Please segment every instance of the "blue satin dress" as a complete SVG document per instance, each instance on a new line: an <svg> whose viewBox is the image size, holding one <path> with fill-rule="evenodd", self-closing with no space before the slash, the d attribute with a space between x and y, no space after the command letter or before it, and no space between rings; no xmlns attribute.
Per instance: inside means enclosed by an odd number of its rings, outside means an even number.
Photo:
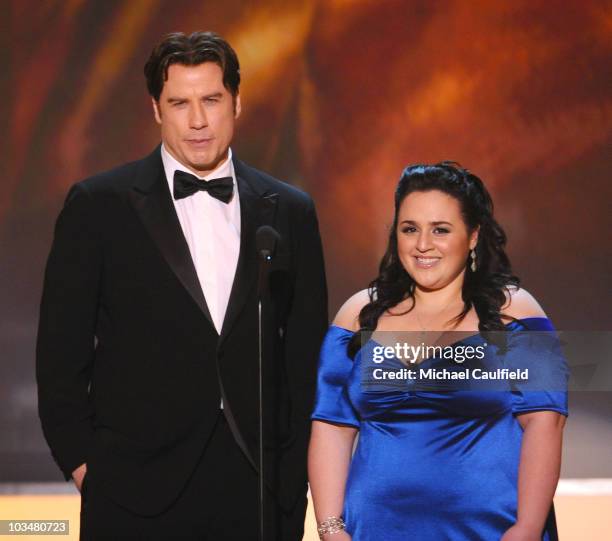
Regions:
<svg viewBox="0 0 612 541"><path fill-rule="evenodd" d="M359 438L351 463L346 486L343 516L353 541L498 541L506 530L515 523L517 514L517 484L522 432L516 414L547 409L567 416L567 390L521 392L521 388L500 392L472 391L430 392L394 387L378 392L366 392L362 384L362 349L351 360L345 351L353 332L331 325L321 350L315 408L311 419L353 426L359 429ZM529 318L507 325L509 338L518 330L552 331L552 325L547 318ZM554 521L548 521L542 540L551 541L556 538ZM517 356L533 354L520 341L511 350ZM559 361L558 366L562 380L567 381L567 366ZM479 334L465 339L472 343L483 339Z"/></svg>

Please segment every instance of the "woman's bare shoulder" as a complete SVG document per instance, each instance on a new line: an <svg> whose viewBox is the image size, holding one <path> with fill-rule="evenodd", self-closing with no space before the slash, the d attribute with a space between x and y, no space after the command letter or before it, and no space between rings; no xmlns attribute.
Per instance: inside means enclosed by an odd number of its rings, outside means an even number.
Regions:
<svg viewBox="0 0 612 541"><path fill-rule="evenodd" d="M537 317L546 317L546 314L536 299L525 289L510 286L506 292L506 301L501 310L501 314L512 318L521 319Z"/></svg>
<svg viewBox="0 0 612 541"><path fill-rule="evenodd" d="M353 331L357 331L360 327L358 319L362 308L370 302L370 297L367 289L364 289L351 296L342 306L336 315L333 322L334 325Z"/></svg>

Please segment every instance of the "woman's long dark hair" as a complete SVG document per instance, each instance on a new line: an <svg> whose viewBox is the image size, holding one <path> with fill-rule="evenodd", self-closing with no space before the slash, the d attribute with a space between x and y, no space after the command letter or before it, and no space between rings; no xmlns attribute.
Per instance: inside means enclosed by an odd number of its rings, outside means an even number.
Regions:
<svg viewBox="0 0 612 541"><path fill-rule="evenodd" d="M506 293L509 286L518 286L519 280L512 272L509 260L505 252L506 236L503 230L493 217L493 202L488 192L479 178L456 163L446 161L433 165L413 165L404 169L395 192L395 208L393 225L390 232L388 246L379 266L379 274L368 286L370 302L361 309L359 316L360 330L352 336L348 346L348 353L353 358L361 344L361 333L374 331L381 315L408 298L414 299L415 282L406 271L399 258L397 244L397 232L399 209L406 196L412 192L441 191L453 197L459 202L462 216L469 232L479 228L478 241L475 249L477 265L476 272L470 270L468 256L462 294L464 304L462 312L454 319L459 323L473 306L479 319L479 328L481 332L505 330L499 311L506 301Z"/></svg>

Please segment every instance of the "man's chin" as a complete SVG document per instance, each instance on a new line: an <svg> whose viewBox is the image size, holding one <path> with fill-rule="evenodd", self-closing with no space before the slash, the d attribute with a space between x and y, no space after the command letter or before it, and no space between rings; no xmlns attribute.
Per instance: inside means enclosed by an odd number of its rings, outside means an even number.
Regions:
<svg viewBox="0 0 612 541"><path fill-rule="evenodd" d="M217 168L224 161L224 157L212 159L206 159L201 156L193 158L187 164L191 170L200 176L205 176Z"/></svg>
<svg viewBox="0 0 612 541"><path fill-rule="evenodd" d="M186 164L193 173L199 176L203 177L207 175L217 168L221 162L219 161L203 162L205 161L191 161Z"/></svg>

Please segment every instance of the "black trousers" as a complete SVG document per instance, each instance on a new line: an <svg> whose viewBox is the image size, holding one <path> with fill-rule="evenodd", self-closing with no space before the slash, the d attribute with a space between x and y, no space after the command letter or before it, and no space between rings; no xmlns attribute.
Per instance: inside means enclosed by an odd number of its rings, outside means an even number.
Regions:
<svg viewBox="0 0 612 541"><path fill-rule="evenodd" d="M166 510L158 515L150 517L137 515L114 503L96 486L96 479L86 476L81 499L81 518L80 539L84 541L95 540L146 540L257 541L259 529L258 514L258 476L235 442L224 415L220 413L214 432L192 476L176 501ZM302 539L305 512L307 503L305 494L290 513L285 513L275 506L270 504L269 541L298 541Z"/></svg>

